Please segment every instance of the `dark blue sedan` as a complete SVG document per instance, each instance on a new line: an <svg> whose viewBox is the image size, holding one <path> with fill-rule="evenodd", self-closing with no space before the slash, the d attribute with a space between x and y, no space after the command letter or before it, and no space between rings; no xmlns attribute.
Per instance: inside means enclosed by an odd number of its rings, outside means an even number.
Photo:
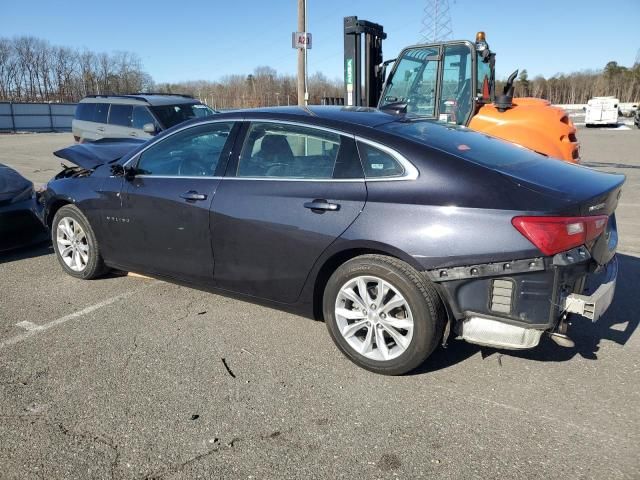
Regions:
<svg viewBox="0 0 640 480"><path fill-rule="evenodd" d="M324 320L337 346L358 365L381 374L400 374L415 368L452 335L474 343L514 349L535 347L545 331L560 344L572 343L565 333L568 314L580 314L595 321L610 304L615 287L617 234L614 213L625 177L568 164L467 129L368 109L317 107L228 112L179 125L145 143L103 142L70 147L55 154L76 164L56 175L40 198L43 220L51 230L55 251L65 272L82 279L96 278L111 268L133 271L193 285ZM598 283L590 296L582 295L588 276Z"/></svg>

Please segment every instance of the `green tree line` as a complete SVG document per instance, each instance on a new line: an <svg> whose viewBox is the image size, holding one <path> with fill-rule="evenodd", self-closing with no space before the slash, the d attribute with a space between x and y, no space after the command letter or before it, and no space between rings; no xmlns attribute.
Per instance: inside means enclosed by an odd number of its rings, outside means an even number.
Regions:
<svg viewBox="0 0 640 480"><path fill-rule="evenodd" d="M547 99L554 104L584 104L591 98L597 96L614 96L622 102L640 102L640 63L636 63L631 67L620 66L616 61L609 61L602 70L598 71L587 70L568 74L558 74L548 78L537 76L530 80L526 69L521 71L515 86L515 96L529 96ZM497 82L496 91L501 92L505 82Z"/></svg>

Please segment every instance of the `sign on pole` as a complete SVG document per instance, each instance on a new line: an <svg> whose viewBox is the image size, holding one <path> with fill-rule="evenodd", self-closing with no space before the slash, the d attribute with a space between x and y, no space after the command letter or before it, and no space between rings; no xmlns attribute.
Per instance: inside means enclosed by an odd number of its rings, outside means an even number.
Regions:
<svg viewBox="0 0 640 480"><path fill-rule="evenodd" d="M292 32L292 48L297 49L312 49L312 34L308 32Z"/></svg>

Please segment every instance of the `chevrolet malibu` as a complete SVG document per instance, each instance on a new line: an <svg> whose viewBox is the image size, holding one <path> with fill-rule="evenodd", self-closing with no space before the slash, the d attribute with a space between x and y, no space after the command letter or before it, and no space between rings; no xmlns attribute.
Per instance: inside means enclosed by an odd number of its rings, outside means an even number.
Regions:
<svg viewBox="0 0 640 480"><path fill-rule="evenodd" d="M291 108L229 112L179 125L146 142L105 141L68 147L55 154L72 163L55 177L40 196L41 216L51 232L55 252L65 273L81 279L94 279L112 268L139 272L324 320L337 347L358 366L383 374L403 374L423 363L439 344L454 336L476 344L511 349L534 348L546 332L560 344L572 343L566 332L568 315L581 315L595 322L611 303L617 272L615 211L625 177L568 164L466 129L370 109L330 107Z"/></svg>

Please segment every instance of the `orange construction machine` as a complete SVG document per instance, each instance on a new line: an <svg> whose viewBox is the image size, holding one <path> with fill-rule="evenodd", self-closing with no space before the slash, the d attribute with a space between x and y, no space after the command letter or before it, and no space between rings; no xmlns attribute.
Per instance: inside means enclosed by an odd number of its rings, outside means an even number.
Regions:
<svg viewBox="0 0 640 480"><path fill-rule="evenodd" d="M489 48L484 32L478 32L475 42L457 41L414 45L406 48L394 60L382 61L382 41L386 36L381 25L351 17L345 17L344 31L345 61L345 106L371 106L396 113L414 117L429 118L443 122L460 125L518 144L547 156L575 163L579 162L579 146L575 135L576 129L564 110L553 106L548 101L536 98L512 98L517 71L510 76L501 94L495 94L495 54ZM362 78L362 64L361 53L364 49L364 79ZM390 73L386 76L387 66L393 63ZM364 80L364 92L360 84ZM364 35L364 48L361 43Z"/></svg>

